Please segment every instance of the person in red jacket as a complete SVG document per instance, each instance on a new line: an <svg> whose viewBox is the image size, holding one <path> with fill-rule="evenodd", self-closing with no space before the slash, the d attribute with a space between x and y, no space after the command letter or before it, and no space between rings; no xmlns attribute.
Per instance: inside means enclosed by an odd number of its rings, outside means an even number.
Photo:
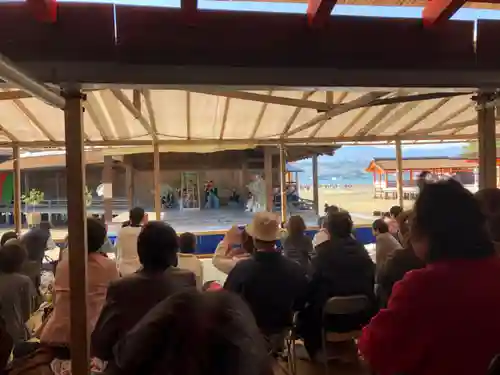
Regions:
<svg viewBox="0 0 500 375"><path fill-rule="evenodd" d="M364 329L358 344L361 353L376 375L459 375L486 374L490 362L500 351L500 258L496 254L485 225L485 218L472 194L455 181L449 180L426 185L416 201L411 226L411 240L415 253L427 263L426 268L409 271L403 279L395 285L387 308L380 311Z"/></svg>

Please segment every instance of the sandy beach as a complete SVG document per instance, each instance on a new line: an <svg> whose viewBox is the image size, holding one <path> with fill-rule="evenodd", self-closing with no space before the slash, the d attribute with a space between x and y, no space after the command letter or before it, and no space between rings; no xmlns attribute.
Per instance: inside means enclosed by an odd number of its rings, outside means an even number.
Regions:
<svg viewBox="0 0 500 375"><path fill-rule="evenodd" d="M370 224L374 221L373 211L389 211L390 207L399 204L397 200L387 199L373 199L373 187L370 185L354 185L349 188L329 188L321 187L319 190L319 200L320 212L322 212L325 203L332 205L336 205L345 210L349 211L353 218L354 223L358 225ZM312 190L301 189L300 196L306 199L313 199L313 194ZM414 203L411 201L405 201L405 208L409 208Z"/></svg>

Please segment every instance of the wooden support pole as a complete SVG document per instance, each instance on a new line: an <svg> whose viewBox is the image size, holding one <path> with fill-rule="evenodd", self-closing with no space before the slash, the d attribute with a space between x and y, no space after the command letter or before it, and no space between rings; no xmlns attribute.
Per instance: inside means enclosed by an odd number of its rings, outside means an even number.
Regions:
<svg viewBox="0 0 500 375"><path fill-rule="evenodd" d="M318 170L318 155L316 154L312 156L312 167L313 197L314 210L317 216L320 212L319 203L319 191Z"/></svg>
<svg viewBox="0 0 500 375"><path fill-rule="evenodd" d="M87 232L86 221L85 184L83 116L82 96L80 90L72 90L66 95L65 124L66 163L67 176L66 180L68 223L69 269L70 309L71 341L70 345L73 375L89 375L89 335L87 313Z"/></svg>
<svg viewBox="0 0 500 375"><path fill-rule="evenodd" d="M102 177L103 189L104 216L106 223L111 223L113 219L113 165L113 160L112 156L104 156L104 164Z"/></svg>
<svg viewBox="0 0 500 375"><path fill-rule="evenodd" d="M287 196L286 173L286 151L284 146L280 145L280 179L281 201L281 220L284 224L287 220Z"/></svg>
<svg viewBox="0 0 500 375"><path fill-rule="evenodd" d="M479 189L490 188L496 188L496 182L497 178L496 173L496 123L495 119L496 109L491 100L491 95L489 94L483 93L478 95L477 100L478 128L478 140L479 162Z"/></svg>
<svg viewBox="0 0 500 375"><path fill-rule="evenodd" d="M269 147L264 147L264 175L266 195L266 209L268 212L272 212L274 203L273 200L274 195L273 192L273 182L272 153L272 149Z"/></svg>
<svg viewBox="0 0 500 375"><path fill-rule="evenodd" d="M160 184L160 156L158 143L154 142L153 145L153 152L154 162L153 160L154 168L153 176L154 186L154 205L156 220L161 220L161 213L162 209L161 207Z"/></svg>
<svg viewBox="0 0 500 375"><path fill-rule="evenodd" d="M397 168L396 172L397 186L397 190L399 205L402 209L404 205L404 193L403 186L404 188L403 173L403 168L402 147L401 140L395 140L396 156L396 160Z"/></svg>
<svg viewBox="0 0 500 375"><path fill-rule="evenodd" d="M13 197L14 205L14 212L13 210L14 217L15 231L19 234L21 233L22 225L21 199L21 179L20 156L20 149L17 145L13 147L14 177L14 193Z"/></svg>
<svg viewBox="0 0 500 375"><path fill-rule="evenodd" d="M129 210L131 210L134 206L134 170L132 165L125 165L125 170L126 190L128 206Z"/></svg>

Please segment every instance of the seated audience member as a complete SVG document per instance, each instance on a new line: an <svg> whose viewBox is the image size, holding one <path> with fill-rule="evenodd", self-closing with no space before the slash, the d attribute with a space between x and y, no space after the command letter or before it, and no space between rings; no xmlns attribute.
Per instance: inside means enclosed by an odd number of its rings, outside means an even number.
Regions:
<svg viewBox="0 0 500 375"><path fill-rule="evenodd" d="M375 308L374 283L375 267L368 253L363 245L353 238L352 234L353 224L350 215L346 212L337 212L329 215L327 222L328 228L331 238L316 248L316 255L312 260L313 273L308 289L305 309L299 313L298 330L300 336L304 339L304 343L309 355L313 359L318 357L321 346L321 334L323 307L330 297L358 295L366 295ZM368 322L374 311L371 307L362 313L350 315L336 316L326 321L326 329L335 332L345 332L358 329Z"/></svg>
<svg viewBox="0 0 500 375"><path fill-rule="evenodd" d="M7 241L12 240L17 240L18 238L18 236L16 232L14 231L7 231L1 236L0 241L0 246L3 246Z"/></svg>
<svg viewBox="0 0 500 375"><path fill-rule="evenodd" d="M417 198L411 222L411 243L416 254L428 264L425 268L407 273L403 279L395 285L387 309L381 310L364 330L359 342L359 349L372 370L379 374L439 375L444 374L486 374L490 362L500 351L500 299L500 259L496 254L486 228L486 221L477 202L469 191L454 180L448 180L426 185Z"/></svg>
<svg viewBox="0 0 500 375"><path fill-rule="evenodd" d="M117 263L120 274L123 276L136 272L140 266L139 258L137 252L137 240L143 224L147 223L147 215L143 209L139 207L136 207L129 211L129 225L121 228L118 233L115 244Z"/></svg>
<svg viewBox="0 0 500 375"><path fill-rule="evenodd" d="M425 186L426 186L432 181L433 177L432 173L429 171L423 171L418 175L417 180L417 186L419 193L422 191Z"/></svg>
<svg viewBox="0 0 500 375"><path fill-rule="evenodd" d="M287 228L287 236L283 242L283 252L285 256L303 266L306 271L309 271L310 262L313 252L312 239L305 234L306 226L302 217L298 215L293 216L291 216L286 226Z"/></svg>
<svg viewBox="0 0 500 375"><path fill-rule="evenodd" d="M377 276L378 282L378 287L377 292L379 299L380 307L386 307L389 299L391 295L394 284L402 279L406 273L414 269L419 269L425 267L425 262L416 256L409 240L409 225L408 220L412 212L408 211L400 214L398 218L400 233L403 239L403 248L395 250L388 258L384 265L380 268Z"/></svg>
<svg viewBox="0 0 500 375"><path fill-rule="evenodd" d="M326 223L329 214L340 212L340 208L334 205L329 206L325 203L325 216L319 219L319 223L320 229L314 236L312 241L314 249L315 248L322 243L329 240L329 234L327 228L327 223Z"/></svg>
<svg viewBox="0 0 500 375"><path fill-rule="evenodd" d="M88 254L87 275L88 291L87 302L89 327L92 331L104 303L109 283L119 277L115 262L98 251L106 240L106 229L101 221L93 218L87 218L87 240ZM69 267L69 256L63 256L57 267L54 285L55 294L54 309L41 335L40 341L51 346L62 347L68 347L70 340L70 302Z"/></svg>
<svg viewBox="0 0 500 375"><path fill-rule="evenodd" d="M386 222L382 219L378 219L373 222L372 226L372 230L376 240L376 267L378 271L384 264L390 255L396 250L403 248L397 239L389 232L389 228Z"/></svg>
<svg viewBox="0 0 500 375"><path fill-rule="evenodd" d="M248 259L254 251L254 245L252 237L248 233L246 229L240 229L236 226L233 226L226 234L223 240L218 245L213 256L212 261L215 268L224 273L228 274L240 260Z"/></svg>
<svg viewBox="0 0 500 375"><path fill-rule="evenodd" d="M37 291L38 291L40 287L42 266L45 253L46 250L56 247L50 233L50 224L47 222L42 222L39 227L33 228L20 237L20 241L26 249L28 254L28 260L23 264L22 273L30 277Z"/></svg>
<svg viewBox="0 0 500 375"><path fill-rule="evenodd" d="M389 233L390 233L398 239L398 235L399 227L397 219L398 217L402 212L402 208L399 206L392 206L389 211L389 215L385 220L389 228Z"/></svg>
<svg viewBox="0 0 500 375"><path fill-rule="evenodd" d="M189 287L197 287L194 273L176 268L177 263L178 241L177 235L174 229L165 223L158 221L145 224L138 238L137 245L139 259L142 266L138 271L113 282L109 285L105 303L91 337L91 352L95 357L108 361L113 359L113 347L123 335L133 327L151 308L164 299L177 292Z"/></svg>
<svg viewBox="0 0 500 375"><path fill-rule="evenodd" d="M8 363L11 356L13 346L14 342L7 330L5 322L0 313L0 374L5 374L6 372L4 370ZM2 308L0 305L0 312Z"/></svg>
<svg viewBox="0 0 500 375"><path fill-rule="evenodd" d="M115 357L117 368L116 375L134 374L151 375L272 375L273 372L264 341L246 304L236 295L222 291L203 293L192 291L179 293L159 303L131 330L123 338L115 347Z"/></svg>
<svg viewBox="0 0 500 375"><path fill-rule="evenodd" d="M204 283L201 289L203 292L208 291L218 291L223 289L223 287L218 281L212 280Z"/></svg>
<svg viewBox="0 0 500 375"><path fill-rule="evenodd" d="M30 338L30 334L27 329L25 323L29 320L31 313L37 308L34 305L36 294L35 288L30 278L20 273L23 264L27 258L27 251L18 240L11 240L0 248L0 317L4 320L6 330L15 343L21 342Z"/></svg>
<svg viewBox="0 0 500 375"><path fill-rule="evenodd" d="M478 191L475 195L475 197L478 201L480 205L482 211L486 218L486 223L489 234L494 244L496 250L500 255L500 189L494 188L489 188Z"/></svg>
<svg viewBox="0 0 500 375"><path fill-rule="evenodd" d="M193 233L187 232L182 234L179 238L179 244L178 263L177 267L184 270L191 271L195 275L196 279L196 285L200 290L203 285L203 266L201 260L195 255L196 249L196 237Z"/></svg>
<svg viewBox="0 0 500 375"><path fill-rule="evenodd" d="M278 217L273 213L265 212L255 213L252 223L248 226L247 230L254 240L255 252L251 258L238 262L230 273L224 285L224 289L237 293L248 303L256 319L258 326L265 335L269 337L276 334L281 334L286 328L291 326L293 311L298 309L300 301L304 294L307 284L307 280L305 272L299 264L283 256L276 246L276 242L280 234L280 225Z"/></svg>

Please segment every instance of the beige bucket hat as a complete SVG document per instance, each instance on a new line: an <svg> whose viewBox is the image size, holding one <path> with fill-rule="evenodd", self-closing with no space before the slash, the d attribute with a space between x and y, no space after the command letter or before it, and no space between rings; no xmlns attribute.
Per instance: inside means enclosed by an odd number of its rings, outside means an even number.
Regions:
<svg viewBox="0 0 500 375"><path fill-rule="evenodd" d="M270 242L280 239L280 222L279 218L276 214L269 212L260 212L255 214L253 218L252 223L247 226L246 230L249 235L255 239L263 241Z"/></svg>

